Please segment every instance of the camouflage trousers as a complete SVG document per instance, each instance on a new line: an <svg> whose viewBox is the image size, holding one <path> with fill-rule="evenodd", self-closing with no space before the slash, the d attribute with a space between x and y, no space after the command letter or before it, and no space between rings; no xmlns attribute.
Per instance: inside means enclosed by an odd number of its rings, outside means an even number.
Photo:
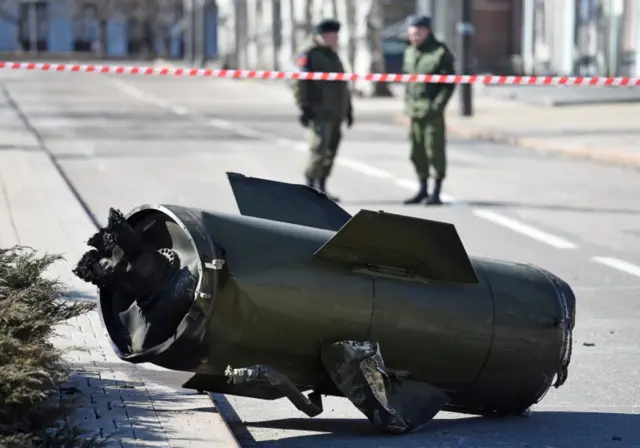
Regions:
<svg viewBox="0 0 640 448"><path fill-rule="evenodd" d="M431 175L437 179L444 179L446 176L447 162L446 153L446 137L445 120L443 115L438 115L434 117L424 118L412 118L410 128L411 154L411 159L419 179L428 179Z"/></svg>
<svg viewBox="0 0 640 448"><path fill-rule="evenodd" d="M341 121L316 120L308 125L311 130L310 141L310 148L309 161L305 173L306 177L312 179L325 179L330 175L337 152L342 138Z"/></svg>

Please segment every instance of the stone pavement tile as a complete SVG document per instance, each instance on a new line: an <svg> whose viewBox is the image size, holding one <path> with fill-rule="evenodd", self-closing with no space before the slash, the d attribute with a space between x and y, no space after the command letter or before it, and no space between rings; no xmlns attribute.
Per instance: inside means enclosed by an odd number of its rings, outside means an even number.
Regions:
<svg viewBox="0 0 640 448"><path fill-rule="evenodd" d="M62 392L66 397L74 400L78 410L76 418L88 432L110 437L112 446L237 447L237 443L208 396L182 392L145 381L137 367L119 360L113 351L97 311L70 320L58 327L53 342L73 369L73 376ZM82 282L71 273L72 266L86 249L84 242L96 229L44 151L28 151L17 149L0 150L0 243L5 247L16 243L33 247L41 252L65 254L67 260L56 264L51 273L66 284L74 295L95 299L95 290ZM0 142L4 132L0 129Z"/></svg>

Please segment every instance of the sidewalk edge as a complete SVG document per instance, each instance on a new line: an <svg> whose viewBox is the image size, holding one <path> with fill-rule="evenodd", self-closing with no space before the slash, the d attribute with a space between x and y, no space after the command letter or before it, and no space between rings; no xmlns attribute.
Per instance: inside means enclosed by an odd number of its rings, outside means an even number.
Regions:
<svg viewBox="0 0 640 448"><path fill-rule="evenodd" d="M575 158L584 159L620 166L640 168L640 155L636 155L622 152L614 152L595 148L577 147L566 146L550 141L546 141L534 138L521 137L511 134L493 131L486 131L470 128L463 125L455 125L447 124L447 130L453 136L468 140L478 140L510 145L524 149L537 151L538 152L559 154ZM399 125L408 126L409 120L405 115L394 115L393 119L393 123Z"/></svg>
<svg viewBox="0 0 640 448"><path fill-rule="evenodd" d="M4 95L11 107L21 120L28 131L32 133L38 144L41 153L44 154L42 166L54 177L60 180L61 185L70 193L70 197L79 208L78 212L87 218L89 222L86 222L97 230L100 226L99 222L81 196L68 176L58 162L55 156L50 150L36 127L33 126L30 120L14 97L9 89L1 79L0 82L0 94ZM216 402L208 395L214 413L206 413L209 417L209 423L217 417L211 417L215 414L227 431L226 441L222 444L217 444L217 446L223 445L226 448L240 448L241 446L236 436L228 423L219 410ZM157 399L150 389L146 389L152 403ZM207 425L205 429L214 430L212 426Z"/></svg>

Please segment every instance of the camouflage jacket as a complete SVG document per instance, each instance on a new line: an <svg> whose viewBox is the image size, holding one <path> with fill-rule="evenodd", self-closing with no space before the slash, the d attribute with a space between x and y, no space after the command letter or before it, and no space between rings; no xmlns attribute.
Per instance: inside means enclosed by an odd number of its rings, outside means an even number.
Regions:
<svg viewBox="0 0 640 448"><path fill-rule="evenodd" d="M419 47L410 46L405 50L403 64L403 72L407 74L455 74L454 57L446 45L431 36ZM455 89L455 84L415 83L406 83L405 94L405 113L414 118L424 118L429 111L442 114Z"/></svg>
<svg viewBox="0 0 640 448"><path fill-rule="evenodd" d="M324 120L334 120L341 121L346 119L351 108L351 95L348 82L338 81L320 81L294 80L292 86L297 106L302 109L308 109L316 118ZM297 58L296 64L299 70L306 72L334 72L339 73L344 72L344 67L338 55L333 49L321 46L314 42L310 42Z"/></svg>

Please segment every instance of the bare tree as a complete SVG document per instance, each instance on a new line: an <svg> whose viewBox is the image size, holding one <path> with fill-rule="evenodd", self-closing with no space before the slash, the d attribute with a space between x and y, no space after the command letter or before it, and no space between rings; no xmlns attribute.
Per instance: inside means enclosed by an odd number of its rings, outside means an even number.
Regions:
<svg viewBox="0 0 640 448"><path fill-rule="evenodd" d="M156 44L159 39L162 43L161 50L163 58L169 55L171 43L171 31L173 26L179 22L182 17L182 0L127 0L130 4L129 14L140 24L142 32L143 54L148 57L157 57Z"/></svg>
<svg viewBox="0 0 640 448"><path fill-rule="evenodd" d="M162 43L161 50L161 57L167 58L170 54L173 27L181 21L183 13L182 0L157 0L158 7L156 16L153 20L158 39L159 37Z"/></svg>
<svg viewBox="0 0 640 448"><path fill-rule="evenodd" d="M383 73L385 70L385 65L382 33L384 26L384 20L382 6L379 0L372 0L370 6L366 19L367 28L366 37L367 48L372 57L370 71L373 73ZM393 96L388 83L384 82L374 82L373 96L389 97Z"/></svg>

